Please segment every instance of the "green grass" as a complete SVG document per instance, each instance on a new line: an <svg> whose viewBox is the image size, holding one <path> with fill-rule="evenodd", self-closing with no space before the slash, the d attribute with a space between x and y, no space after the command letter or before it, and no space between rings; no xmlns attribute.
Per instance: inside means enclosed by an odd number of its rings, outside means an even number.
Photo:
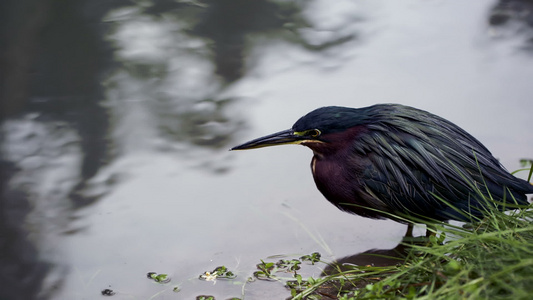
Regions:
<svg viewBox="0 0 533 300"><path fill-rule="evenodd" d="M531 299L533 292L533 210L525 208L505 213L495 210L488 210L486 218L478 222L460 227L447 224L435 225L440 237L433 236L422 245L409 245L405 260L395 265L386 267L355 266L321 278L306 281L300 289L292 288L293 299L322 299L320 289L326 286L336 286L336 297L342 299Z"/></svg>

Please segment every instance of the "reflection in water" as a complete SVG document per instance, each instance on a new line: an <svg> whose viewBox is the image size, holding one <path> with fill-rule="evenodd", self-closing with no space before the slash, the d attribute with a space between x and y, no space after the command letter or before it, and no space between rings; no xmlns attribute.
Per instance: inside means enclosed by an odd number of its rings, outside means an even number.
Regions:
<svg viewBox="0 0 533 300"><path fill-rule="evenodd" d="M528 51L533 51L533 2L526 0L500 0L497 4L492 7L488 21L488 22L496 36L508 36L516 34L523 37L525 41L520 47Z"/></svg>
<svg viewBox="0 0 533 300"><path fill-rule="evenodd" d="M246 120L236 109L236 99L226 96L226 90L231 88L231 84L246 74L246 64L255 65L257 57L246 55L254 48L262 48L261 38L269 36L269 40L282 39L293 44L318 52L340 45L354 38L354 34L335 34L317 43L309 43L300 30L313 30L313 25L301 15L302 3L293 2L279 3L272 1L208 1L201 3L179 3L141 7L128 7L110 12L106 19L115 23L114 29L108 39L117 46L116 58L123 65L107 81L110 105L119 126L124 126L118 132L124 144L123 148L143 147L138 131L128 133L142 118L145 141L151 140L159 146L177 150L173 142L215 149L226 148L232 135L243 127ZM162 137L160 141L154 141L152 137Z"/></svg>
<svg viewBox="0 0 533 300"><path fill-rule="evenodd" d="M254 34L283 29L285 24L294 22L294 16L298 11L294 4L289 2L282 6L278 3L269 1L225 0L212 0L204 2L208 5L202 12L198 22L189 33L196 36L204 37L211 41L215 67L215 73L223 77L226 82L234 82L245 74L245 62L246 38Z"/></svg>
<svg viewBox="0 0 533 300"><path fill-rule="evenodd" d="M341 258L336 260L334 264L328 265L324 270L324 275L329 275L353 269L351 266L374 266L378 267L383 266L391 266L403 262L409 249L410 248L402 243L391 249L372 249L364 252Z"/></svg>
<svg viewBox="0 0 533 300"><path fill-rule="evenodd" d="M216 73L221 76L228 82L232 82L243 76L246 68L245 63L246 53L258 39L257 35L262 36L268 35L277 39L282 38L291 43L305 47L309 50L318 51L347 42L355 37L355 32L347 35L334 35L329 39L316 44L308 42L301 31L307 29L313 30L315 26L302 12L309 3L303 2L289 2L233 0L210 0L205 2L208 6L201 14L197 25L189 32L193 35L208 38L212 43Z"/></svg>
<svg viewBox="0 0 533 300"><path fill-rule="evenodd" d="M0 101L1 134L0 139L0 215L1 285L0 298L19 299L47 298L62 285L64 271L60 266L53 266L48 258L62 256L54 246L60 235L75 233L81 229L72 225L74 210L92 204L111 188L114 178L97 178L102 168L113 163L113 159L130 152L146 149L189 154L197 159L197 164L213 172L224 170L217 162L216 150L227 147L233 134L248 120L236 108L236 99L224 95L230 84L243 77L250 68L249 53L262 36L301 46L309 51L320 52L353 39L354 33L333 35L318 42L308 40L314 25L302 13L304 2L247 1L220 1L188 2L164 1L132 3L128 1L57 1L51 0L23 1L3 0L0 9L6 17L1 20L2 75Z"/></svg>
<svg viewBox="0 0 533 300"><path fill-rule="evenodd" d="M0 207L0 299L35 299L41 288L41 283L50 268L49 264L38 260L38 252L34 245L27 238L27 232L20 225L20 221L25 219L30 209L30 205L27 200L27 195L22 191L6 189L7 184L12 174L16 172L16 166L12 163L4 160L0 160L0 190L1 194Z"/></svg>
<svg viewBox="0 0 533 300"><path fill-rule="evenodd" d="M98 21L100 11L84 11L83 1L3 1L0 9L5 17L1 18L2 38L2 75L0 100L1 128L0 153L2 164L0 211L0 223L1 278L0 299L29 299L48 298L50 292L61 284L61 266L51 266L49 258L58 250L54 248L59 235L69 228L69 216L73 208L90 204L92 200L82 196L79 192L90 178L96 174L108 156L107 140L108 119L104 108L100 105L101 93L99 86L99 77L106 64L105 46L90 24ZM47 276L53 269L56 277Z"/></svg>
<svg viewBox="0 0 533 300"><path fill-rule="evenodd" d="M360 253L338 259L333 263L328 265L324 268L322 276L336 275L342 272L348 272L356 270L358 266L386 267L393 266L404 263L409 255L410 247L408 244L400 243L396 247L389 249L373 249ZM344 282L342 287L339 282L333 281L326 283L319 287L319 294L324 296L324 299L336 299L336 296L341 288L349 287L350 290L357 289L364 289L367 284L375 283L375 278L370 279L363 277L352 281L348 284L344 284ZM357 272L365 272L360 270Z"/></svg>

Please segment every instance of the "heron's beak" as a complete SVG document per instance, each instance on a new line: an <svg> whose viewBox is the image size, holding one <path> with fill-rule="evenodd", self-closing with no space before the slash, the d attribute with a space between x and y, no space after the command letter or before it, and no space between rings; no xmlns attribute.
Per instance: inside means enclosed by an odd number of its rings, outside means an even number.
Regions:
<svg viewBox="0 0 533 300"><path fill-rule="evenodd" d="M299 144L310 139L305 137L296 135L292 129L282 131L269 135L255 139L240 145L234 147L229 150L245 150L265 147L281 145L290 144Z"/></svg>

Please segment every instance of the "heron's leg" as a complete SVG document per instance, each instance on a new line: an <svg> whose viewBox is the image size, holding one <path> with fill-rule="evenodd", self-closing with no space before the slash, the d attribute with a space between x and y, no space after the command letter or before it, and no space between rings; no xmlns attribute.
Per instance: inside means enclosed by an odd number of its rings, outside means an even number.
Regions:
<svg viewBox="0 0 533 300"><path fill-rule="evenodd" d="M435 227L429 224L427 224L426 227L426 237L428 238L432 236L436 236L436 231Z"/></svg>
<svg viewBox="0 0 533 300"><path fill-rule="evenodd" d="M407 229L406 234L405 232L405 237L413 237L413 224L411 223L409 223Z"/></svg>

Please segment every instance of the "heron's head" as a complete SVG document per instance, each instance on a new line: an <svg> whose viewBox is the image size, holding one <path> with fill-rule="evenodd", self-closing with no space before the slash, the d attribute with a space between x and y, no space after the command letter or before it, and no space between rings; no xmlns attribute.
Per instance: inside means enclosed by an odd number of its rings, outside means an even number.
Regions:
<svg viewBox="0 0 533 300"><path fill-rule="evenodd" d="M309 147L316 153L324 153L328 151L345 147L353 142L353 136L364 130L364 124L368 121L369 116L359 109L333 106L329 106L316 109L302 117L289 129L255 139L240 145L232 148L231 150L243 150L287 144L301 144Z"/></svg>

